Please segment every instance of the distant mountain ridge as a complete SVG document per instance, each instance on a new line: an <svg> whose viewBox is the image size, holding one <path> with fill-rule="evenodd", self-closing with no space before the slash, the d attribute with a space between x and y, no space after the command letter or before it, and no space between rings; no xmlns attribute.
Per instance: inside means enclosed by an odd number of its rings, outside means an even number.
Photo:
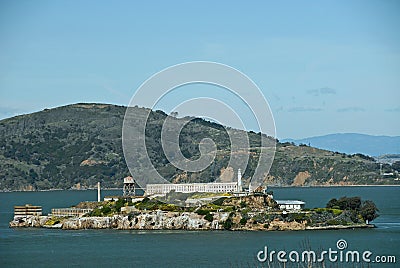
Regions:
<svg viewBox="0 0 400 268"><path fill-rule="evenodd" d="M0 120L0 191L62 189L83 189L95 187L99 180L104 188L122 188L122 178L131 174L126 165L122 147L122 125L126 110L131 109L135 122L149 112L145 138L147 153L153 165L162 176L172 183L191 182L210 182L223 177L233 178L236 166L228 166L231 154L230 138L224 126L198 118L192 118L181 131L179 142L182 153L186 158L195 160L200 156L199 143L206 138L212 139L217 147L217 154L210 166L199 172L186 172L177 168L169 162L163 152L161 140L161 129L168 115L161 111L152 111L146 108L117 106L108 104L79 103ZM319 149L304 145L296 146L289 143L278 142L273 163L269 172L262 177L264 185L289 186L391 184L400 184L394 177L381 177L380 166L373 158L363 155L351 155ZM248 185L260 157L261 137L265 137L272 141L272 137L248 131L250 151L242 153L249 156L247 168L242 173L244 184ZM133 172L137 178L146 156L138 153L134 158L137 166ZM395 172L389 164L384 164L381 170L386 173ZM244 131L229 129L233 134ZM183 120L176 117L176 121Z"/></svg>
<svg viewBox="0 0 400 268"><path fill-rule="evenodd" d="M376 136L364 134L352 133L337 133L335 134L331 134L300 139L285 139L281 142L294 142L296 145L303 144L309 145L317 148L349 154L354 154L359 153L371 156L378 156L388 154L400 154L400 136Z"/></svg>

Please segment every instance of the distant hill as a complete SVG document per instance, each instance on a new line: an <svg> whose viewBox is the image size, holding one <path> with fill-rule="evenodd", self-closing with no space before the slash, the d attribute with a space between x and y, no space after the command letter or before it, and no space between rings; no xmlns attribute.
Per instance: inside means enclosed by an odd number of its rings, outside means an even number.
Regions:
<svg viewBox="0 0 400 268"><path fill-rule="evenodd" d="M351 133L342 133L338 134L332 134L301 139L296 140L292 139L286 139L281 141L286 142L293 142L298 145L301 144L305 144L322 149L349 154L354 154L359 153L371 156L377 156L389 154L400 154L400 136L375 136L363 134Z"/></svg>
<svg viewBox="0 0 400 268"><path fill-rule="evenodd" d="M122 123L127 107L105 104L90 104L80 103L0 120L0 191L23 190L67 189L82 189L95 186L99 180L104 187L122 187L122 178L129 175L123 154L121 141ZM348 155L306 146L295 146L289 143L278 143L274 161L269 174L264 175L264 182L268 185L289 185L300 186L323 185L374 184L392 184L398 182L390 178L382 178L379 173L379 165L370 157L363 155ZM220 176L227 166L230 155L230 140L224 127L218 124L194 117L182 130L179 142L183 153L188 159L197 159L199 155L198 144L203 138L211 138L216 144L218 151L214 162L204 171L196 173L184 172L174 167L166 158L163 152L160 141L162 125L167 115L161 111L151 111L146 131L146 142L149 156L160 174L171 182L206 182L213 181ZM260 134L248 132L251 151L247 168L243 173L245 184L249 182L257 163L260 150ZM132 107L137 119L147 109ZM390 165L384 165L384 172L392 172ZM138 155L137 160L140 165L142 155Z"/></svg>

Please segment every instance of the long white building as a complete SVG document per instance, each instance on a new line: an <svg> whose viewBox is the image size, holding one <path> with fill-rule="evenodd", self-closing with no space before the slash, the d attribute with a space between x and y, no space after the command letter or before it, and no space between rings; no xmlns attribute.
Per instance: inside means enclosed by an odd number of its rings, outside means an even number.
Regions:
<svg viewBox="0 0 400 268"><path fill-rule="evenodd" d="M242 190L241 172L239 168L238 173L238 177L237 182L230 182L224 183L220 182L204 183L195 183L173 184L172 183L166 184L147 184L146 189L146 195L159 194L165 194L169 192L174 190L175 192L188 193L200 192L213 193L222 193L237 192L241 192Z"/></svg>
<svg viewBox="0 0 400 268"><path fill-rule="evenodd" d="M237 182L231 182L229 183L198 183L176 184L148 184L146 188L146 194L150 195L153 194L165 194L173 190L176 192L187 193L199 192L216 193L238 192L239 188Z"/></svg>

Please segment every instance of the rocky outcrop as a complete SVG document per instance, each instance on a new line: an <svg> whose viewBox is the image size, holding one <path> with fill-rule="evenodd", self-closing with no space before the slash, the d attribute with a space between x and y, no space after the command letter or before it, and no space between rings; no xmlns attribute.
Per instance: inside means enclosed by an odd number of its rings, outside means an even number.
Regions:
<svg viewBox="0 0 400 268"><path fill-rule="evenodd" d="M261 213L253 213L252 218L242 223L243 216L238 213L216 212L212 212L212 220L207 220L204 215L199 215L194 212L169 212L157 210L158 211L140 212L133 214L123 215L125 214L101 217L89 217L61 218L49 216L39 216L17 217L8 225L11 227L30 227L55 228L71 230L86 229L109 229L132 230L220 230L227 229L226 224L229 220L232 224L232 227L227 228L232 230L251 230L274 231L299 230L359 228L373 227L373 225L369 225L357 223L342 225L327 225L311 226L307 225L307 221L286 220L281 217L277 217L269 221L256 220L257 218L264 217L269 214Z"/></svg>
<svg viewBox="0 0 400 268"><path fill-rule="evenodd" d="M148 230L163 229L174 230L199 230L222 229L223 225L218 222L228 219L228 213L216 213L212 222L204 219L204 217L195 213L187 212L180 213L176 212L153 211L146 213L141 213L137 215L117 215L106 217L90 217L68 218L57 218L49 216L32 216L15 218L9 225L11 227L35 227L73 229L125 229Z"/></svg>
<svg viewBox="0 0 400 268"><path fill-rule="evenodd" d="M15 217L14 220L9 223L9 226L12 227L45 227L46 222L48 221L50 217L46 216L29 216L27 217Z"/></svg>

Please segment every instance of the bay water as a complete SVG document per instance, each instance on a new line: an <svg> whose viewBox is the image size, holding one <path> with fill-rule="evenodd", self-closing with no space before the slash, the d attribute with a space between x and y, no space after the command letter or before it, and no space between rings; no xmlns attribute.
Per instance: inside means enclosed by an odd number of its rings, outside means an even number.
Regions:
<svg viewBox="0 0 400 268"><path fill-rule="evenodd" d="M0 267L162 267L307 267L304 263L280 262L275 258L272 263L262 262L257 258L257 254L265 249L285 252L311 250L318 252L330 249L338 251L337 242L343 239L347 245L346 250L367 251L372 252L370 263L362 262L326 261L323 267L400 267L400 186L359 186L355 187L344 187L268 188L274 191L274 199L294 199L306 201L306 208L324 207L331 198L339 198L343 196L359 196L364 200L373 200L379 209L380 217L373 221L377 228L369 229L302 231L170 231L166 230L148 231L104 230L69 230L26 228L10 229L7 224L13 217L13 206L26 204L41 205L45 215L53 208L69 207L83 201L94 201L97 197L97 190L73 191L18 192L0 193ZM382 257L394 256L397 262L383 263L375 263L375 256ZM101 196L122 194L120 190L104 190Z"/></svg>

